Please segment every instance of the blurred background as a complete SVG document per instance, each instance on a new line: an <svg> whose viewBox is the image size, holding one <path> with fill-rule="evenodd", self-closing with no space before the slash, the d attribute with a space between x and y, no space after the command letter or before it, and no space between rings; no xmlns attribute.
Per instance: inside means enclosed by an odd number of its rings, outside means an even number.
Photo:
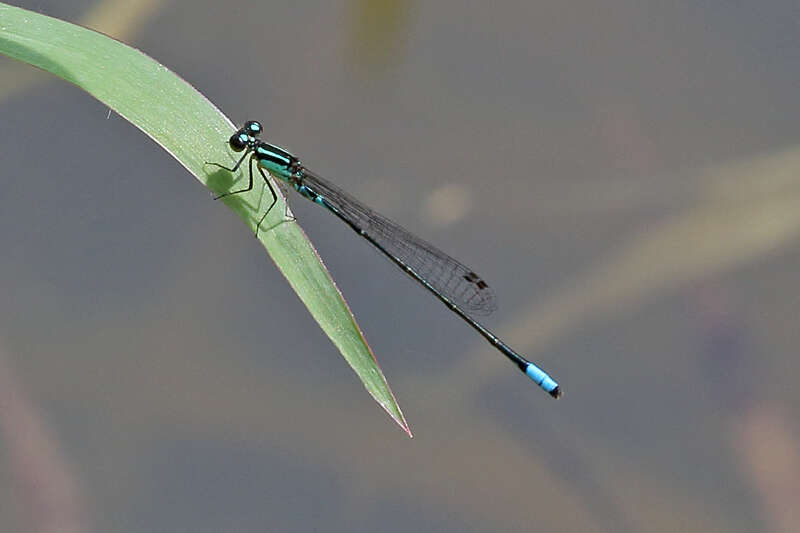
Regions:
<svg viewBox="0 0 800 533"><path fill-rule="evenodd" d="M370 342L414 433L410 440L372 400L238 217L144 135L85 93L49 75L0 57L0 100L2 163L0 226L0 530L34 532L401 531L800 532L800 393L797 388L800 303L800 11L795 0L759 2L564 2L279 1L259 2L39 0L14 4L94 28L137 47L185 78L237 123L253 117L266 124L266 138L297 153L309 166L472 267L493 285L501 308L483 323L560 380L566 396L555 403L459 320L325 211L290 193L291 207L333 274Z"/></svg>

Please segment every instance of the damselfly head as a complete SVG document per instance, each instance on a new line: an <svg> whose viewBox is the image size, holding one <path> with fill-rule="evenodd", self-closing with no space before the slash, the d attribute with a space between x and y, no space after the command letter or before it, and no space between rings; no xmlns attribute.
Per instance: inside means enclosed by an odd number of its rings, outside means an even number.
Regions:
<svg viewBox="0 0 800 533"><path fill-rule="evenodd" d="M239 130L230 137L229 141L229 145L231 149L237 152L240 152L247 148L251 143L251 142L255 142L255 139L246 133L241 130Z"/></svg>
<svg viewBox="0 0 800 533"><path fill-rule="evenodd" d="M244 132L251 136L256 137L264 130L260 122L252 120L244 123L244 124L240 131Z"/></svg>

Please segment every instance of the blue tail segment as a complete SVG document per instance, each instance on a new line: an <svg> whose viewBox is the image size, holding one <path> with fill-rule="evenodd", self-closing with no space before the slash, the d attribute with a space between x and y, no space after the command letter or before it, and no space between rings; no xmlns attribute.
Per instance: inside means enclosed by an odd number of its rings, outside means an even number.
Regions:
<svg viewBox="0 0 800 533"><path fill-rule="evenodd" d="M530 362L525 369L525 374L553 397L558 399L561 395L561 391L558 383L554 380L545 372L536 365Z"/></svg>

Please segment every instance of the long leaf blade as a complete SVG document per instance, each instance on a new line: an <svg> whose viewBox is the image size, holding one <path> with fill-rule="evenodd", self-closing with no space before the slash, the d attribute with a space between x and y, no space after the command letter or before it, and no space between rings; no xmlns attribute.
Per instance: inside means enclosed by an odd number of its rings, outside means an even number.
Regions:
<svg viewBox="0 0 800 533"><path fill-rule="evenodd" d="M83 89L132 123L172 155L203 184L216 191L226 191L234 178L239 183L247 183L242 172L232 178L229 173L211 170L205 161L225 162L233 160L224 142L235 129L231 122L199 92L173 72L138 50L97 32L37 13L0 3L0 53L50 72ZM259 232L259 239L273 260L315 319L359 377L378 404L410 435L410 430L381 370L342 296L312 245L296 223L280 223L287 209L283 198L279 197L278 202ZM242 217L253 231L266 205L263 185L247 193L227 198L224 202Z"/></svg>

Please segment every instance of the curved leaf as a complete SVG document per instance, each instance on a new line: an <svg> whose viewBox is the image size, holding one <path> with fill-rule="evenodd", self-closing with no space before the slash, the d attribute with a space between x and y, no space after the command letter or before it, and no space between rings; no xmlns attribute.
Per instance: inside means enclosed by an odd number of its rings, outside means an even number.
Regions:
<svg viewBox="0 0 800 533"><path fill-rule="evenodd" d="M193 87L165 67L139 51L100 33L46 16L0 3L0 53L50 72L80 87L128 120L171 154L202 183L217 192L227 191L233 182L246 183L247 178L241 170L237 175L206 165L204 161L234 162L225 142L235 129L230 120ZM259 231L259 240L322 329L328 335L380 406L410 435L405 419L373 355L342 296L313 247L297 223L281 223L287 209L282 195ZM252 191L225 198L225 204L239 214L253 232L271 197L260 182Z"/></svg>

